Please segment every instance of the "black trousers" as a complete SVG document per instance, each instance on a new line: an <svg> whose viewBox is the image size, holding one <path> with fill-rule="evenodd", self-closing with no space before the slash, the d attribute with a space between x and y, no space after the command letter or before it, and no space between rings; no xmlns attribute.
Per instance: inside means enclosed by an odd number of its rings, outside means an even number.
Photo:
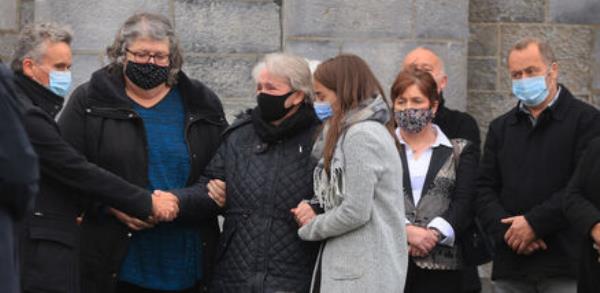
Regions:
<svg viewBox="0 0 600 293"><path fill-rule="evenodd" d="M180 291L170 291L156 290L143 288L126 282L118 282L116 288L116 293L191 293L198 292L193 288L187 289Z"/></svg>
<svg viewBox="0 0 600 293"><path fill-rule="evenodd" d="M404 293L437 293L441 292L448 293L461 293L462 275L462 271L456 270L430 270L419 268L410 258L405 288Z"/></svg>

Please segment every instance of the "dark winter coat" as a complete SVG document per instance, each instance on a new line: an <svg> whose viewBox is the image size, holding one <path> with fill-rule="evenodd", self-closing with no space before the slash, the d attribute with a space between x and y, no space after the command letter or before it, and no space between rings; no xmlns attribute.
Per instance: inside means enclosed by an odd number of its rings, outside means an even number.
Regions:
<svg viewBox="0 0 600 293"><path fill-rule="evenodd" d="M75 219L82 213L82 203L93 198L106 203L134 216L145 219L152 214L151 194L146 190L130 184L121 178L91 163L64 139L54 119L62 107L64 99L54 94L45 87L21 74L16 74L15 83L24 115L24 124L30 141L39 158L41 174L40 179L40 191L35 201L34 210L26 215L21 241L23 290L35 292L62 292L75 293L79 292L79 262L78 257L80 230Z"/></svg>
<svg viewBox="0 0 600 293"><path fill-rule="evenodd" d="M492 121L489 127L479 174L477 206L478 214L496 241L492 279L551 277L575 277L580 247L580 238L569 224L562 212L562 200L568 183L585 149L591 140L600 134L600 113L591 106L575 98L565 87L561 86L560 93L553 105L545 109L538 117L534 127L529 116L517 106L505 114ZM506 243L503 238L509 226L501 223L501 219L517 215L523 215L537 236L546 242L548 249L537 251L529 256L518 255Z"/></svg>
<svg viewBox="0 0 600 293"><path fill-rule="evenodd" d="M39 177L38 161L22 124L22 117L17 106L16 96L11 72L0 63L0 292L13 293L19 292L19 281L16 230L16 221L24 216L31 207L32 202L37 191L37 181Z"/></svg>
<svg viewBox="0 0 600 293"><path fill-rule="evenodd" d="M125 94L124 77L120 71L103 68L93 74L91 80L76 89L60 118L59 123L66 139L92 162L122 177L128 181L140 187L148 187L148 169L146 132L142 120L133 109L133 103ZM114 292L119 270L122 262L127 253L128 244L133 232L107 212L106 206L96 202L87 207L82 227L82 292ZM222 106L217 96L208 88L197 80L189 79L185 74L179 73L177 86L182 94L185 113L185 137L190 157L190 172L186 183L191 184L195 182L215 152L221 140L221 134L226 125ZM197 228L203 242L203 270L205 276L210 276L215 247L218 236L216 213L207 214L205 210L194 210L194 213L201 215L202 220L187 224ZM205 292L208 278L200 286ZM217 206L213 203L212 209L216 210Z"/></svg>
<svg viewBox="0 0 600 293"><path fill-rule="evenodd" d="M308 292L310 286L311 276L319 244L301 241L297 234L298 226L290 210L298 205L300 201L313 198L313 185L312 174L315 163L311 158L311 150L318 126L316 118L311 114L312 121L309 126L284 139L270 144L262 141L255 130L250 113L246 113L235 122L226 133L224 140L205 172L206 178L218 178L226 181L227 199L224 214L225 220L222 234L217 250L216 265L211 292ZM190 207L192 211L211 201L208 197L204 181L190 189L178 191L182 204L182 213L186 213L185 206Z"/></svg>

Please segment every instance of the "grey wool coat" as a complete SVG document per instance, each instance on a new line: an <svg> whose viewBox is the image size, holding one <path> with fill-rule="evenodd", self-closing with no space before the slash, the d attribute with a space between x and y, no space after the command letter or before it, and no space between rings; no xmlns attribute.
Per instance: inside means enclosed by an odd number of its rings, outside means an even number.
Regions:
<svg viewBox="0 0 600 293"><path fill-rule="evenodd" d="M332 203L324 205L325 213L319 215L306 225L299 229L299 235L303 240L316 241L325 240L320 254L321 262L321 273L320 292L334 293L339 292L376 292L380 293L393 292L403 292L406 276L408 258L404 206L402 191L402 165L393 138L380 121L365 120L350 126L344 136L339 139L332 161L330 178L325 176L327 182L318 182L318 166L315 175L315 190L319 189L319 184L333 186L336 194Z"/></svg>

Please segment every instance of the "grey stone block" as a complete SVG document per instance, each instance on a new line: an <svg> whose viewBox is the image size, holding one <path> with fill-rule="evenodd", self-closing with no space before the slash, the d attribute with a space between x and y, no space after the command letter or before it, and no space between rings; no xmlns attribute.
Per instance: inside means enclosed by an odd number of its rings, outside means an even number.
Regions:
<svg viewBox="0 0 600 293"><path fill-rule="evenodd" d="M417 38L435 38L458 39L466 39L469 33L468 28L468 21L469 7L468 0L422 0L415 1L416 11L416 16L414 20L415 33Z"/></svg>
<svg viewBox="0 0 600 293"><path fill-rule="evenodd" d="M289 0L284 2L283 8L284 30L284 36L308 36L331 37L366 37L370 38L383 37L410 37L412 32L412 0L363 0L359 1L333 0L326 1L318 0Z"/></svg>
<svg viewBox="0 0 600 293"><path fill-rule="evenodd" d="M557 58L561 59L570 58L576 58L589 60L592 48L592 40L593 36L591 27L579 26L534 25L506 25L501 27L500 33L502 42L501 47L501 56L505 59L510 48L520 39L526 37L535 37L549 42L553 49Z"/></svg>
<svg viewBox="0 0 600 293"><path fill-rule="evenodd" d="M500 34L503 41L501 45L501 65L499 69L500 79L500 89L504 91L510 91L510 78L508 73L506 60L509 49L513 46L515 42L524 37L536 37L548 41L552 47L559 62L559 81L563 82L571 91L585 93L589 92L589 86L591 83L591 67L592 42L593 36L591 28L579 26L526 25L508 25L502 26Z"/></svg>
<svg viewBox="0 0 600 293"><path fill-rule="evenodd" d="M574 24L600 24L600 2L596 0L571 0L567 1L561 0L549 0L549 11L550 19L554 22Z"/></svg>
<svg viewBox="0 0 600 293"><path fill-rule="evenodd" d="M35 18L36 22L40 22L51 21L70 25L74 31L73 49L78 50L102 52L112 43L117 30L129 16L137 12L148 12L157 13L169 16L169 0L132 0L128 1L110 0L96 1L74 0L39 0L35 2Z"/></svg>
<svg viewBox="0 0 600 293"><path fill-rule="evenodd" d="M189 1L177 0L175 4L175 22L184 49L191 52L248 53L263 53L281 50L280 42L281 38L280 7L271 1L256 1L252 2L238 1Z"/></svg>
<svg viewBox="0 0 600 293"><path fill-rule="evenodd" d="M448 84L444 92L444 96L448 107L462 111L466 110L467 104L467 47L462 43L437 43L420 41L417 45L426 47L434 51L444 61L445 67L445 71L448 76Z"/></svg>
<svg viewBox="0 0 600 293"><path fill-rule="evenodd" d="M20 26L22 27L26 25L27 24L34 22L34 15L35 5L34 0L21 0L20 3Z"/></svg>
<svg viewBox="0 0 600 293"><path fill-rule="evenodd" d="M214 91L221 98L243 98L255 96L255 85L251 75L252 68L262 56L249 54L243 55L191 56L185 57L184 71L191 77L199 80L204 83Z"/></svg>
<svg viewBox="0 0 600 293"><path fill-rule="evenodd" d="M72 72L73 82L72 91L78 86L88 81L93 73L105 65L102 56L98 55L79 55L77 54L73 56Z"/></svg>
<svg viewBox="0 0 600 293"><path fill-rule="evenodd" d="M487 58L485 59L468 59L468 90L496 90L497 70L497 58Z"/></svg>
<svg viewBox="0 0 600 293"><path fill-rule="evenodd" d="M600 28L596 28L598 29L595 29L595 38L594 36L595 42L592 54L593 66L592 70L593 80L593 88L599 90L600 90Z"/></svg>
<svg viewBox="0 0 600 293"><path fill-rule="evenodd" d="M470 32L468 52L469 56L495 56L498 52L498 26L495 24L491 25L473 24L469 24Z"/></svg>
<svg viewBox="0 0 600 293"><path fill-rule="evenodd" d="M507 92L489 92L469 91L468 108L468 112L473 115L477 121L481 131L482 140L485 139L490 122L494 119L512 109L517 103L517 99L513 97Z"/></svg>
<svg viewBox="0 0 600 293"><path fill-rule="evenodd" d="M504 0L500 1L496 0L471 0L469 3L469 20L472 22L543 22L545 13L545 0Z"/></svg>
<svg viewBox="0 0 600 293"><path fill-rule="evenodd" d="M3 61L6 62L10 62L10 60L14 51L17 41L18 37L16 33L8 33L4 34L0 34L0 56L2 56Z"/></svg>
<svg viewBox="0 0 600 293"><path fill-rule="evenodd" d="M323 61L329 58L336 56L340 52L341 44L336 41L331 41L327 40L323 41L299 40L289 40L285 42L285 46L284 51L302 56L309 59Z"/></svg>
<svg viewBox="0 0 600 293"><path fill-rule="evenodd" d="M0 0L0 30L18 30L18 0Z"/></svg>
<svg viewBox="0 0 600 293"><path fill-rule="evenodd" d="M372 41L368 42L354 41L348 41L343 44L342 49L342 53L350 53L358 55L366 61L378 79L382 86L386 96L389 96L391 86L395 78L401 69L404 56L410 51L416 47L416 43L412 42L392 41Z"/></svg>

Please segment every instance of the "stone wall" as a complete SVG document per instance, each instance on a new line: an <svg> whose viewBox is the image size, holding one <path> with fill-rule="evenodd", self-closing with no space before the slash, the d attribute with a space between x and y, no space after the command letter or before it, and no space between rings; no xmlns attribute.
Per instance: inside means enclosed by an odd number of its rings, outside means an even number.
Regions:
<svg viewBox="0 0 600 293"><path fill-rule="evenodd" d="M484 133L490 121L515 105L516 101L511 95L511 84L506 63L506 55L512 44L522 37L533 36L549 40L559 61L559 80L580 99L598 106L600 105L600 16L600 2L596 0L506 0L502 1L490 0L471 0L469 4L469 23L470 35L468 53L468 111L478 119Z"/></svg>
<svg viewBox="0 0 600 293"><path fill-rule="evenodd" d="M356 53L367 60L387 91L399 68L403 55L417 46L425 45L438 52L446 62L449 84L446 95L450 107L466 110L476 116L484 132L490 120L513 106L515 101L510 95L510 82L505 63L506 53L511 44L520 37L528 35L546 38L552 42L560 61L560 80L580 98L596 105L600 104L600 2L596 0L370 0L109 0L0 0L0 59L9 60L18 30L26 23L34 21L54 21L70 25L75 30L73 71L76 84L86 81L93 71L106 64L104 50L111 42L117 27L131 14L138 11L150 11L166 15L174 22L186 55L184 69L193 77L200 79L216 91L222 99L230 120L235 112L253 105L253 85L250 74L252 66L266 53L283 50L300 54L312 59L325 59L342 52Z"/></svg>

